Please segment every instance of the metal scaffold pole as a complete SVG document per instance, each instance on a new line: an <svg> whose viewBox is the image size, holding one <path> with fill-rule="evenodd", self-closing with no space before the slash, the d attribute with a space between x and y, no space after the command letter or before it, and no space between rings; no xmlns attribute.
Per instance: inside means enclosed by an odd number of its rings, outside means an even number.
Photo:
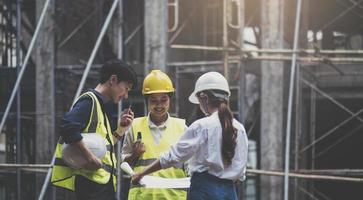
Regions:
<svg viewBox="0 0 363 200"><path fill-rule="evenodd" d="M354 182L361 183L363 182L363 178L349 177L325 175L308 174L296 173L293 172L288 174L288 177L298 178L305 179L320 180L339 181ZM256 169L247 169L246 173L249 174L256 174L268 176L285 176L285 174L284 172L276 171L262 170Z"/></svg>
<svg viewBox="0 0 363 200"><path fill-rule="evenodd" d="M123 55L123 32L122 28L123 24L123 1L119 1L118 8L118 15L117 32L117 36L118 46L117 51L118 49L117 55L118 59L122 59ZM121 196L121 189L122 175L122 171L120 167L116 167L117 181L116 196L116 200L120 200ZM119 139L119 141L117 141L116 150L117 162L117 166L121 166L121 147L122 143ZM118 115L119 117L122 111L122 103L121 100L118 104Z"/></svg>
<svg viewBox="0 0 363 200"><path fill-rule="evenodd" d="M227 80L229 80L228 55L228 50L225 48L228 48L228 33L227 16L227 0L224 0L223 3L223 38L223 49L224 47L223 56L223 67L224 75Z"/></svg>
<svg viewBox="0 0 363 200"><path fill-rule="evenodd" d="M21 0L17 0L16 7L16 62L18 75L20 73L21 67L21 48L20 44L21 38ZM17 119L16 140L16 163L20 164L22 159L21 158L21 93L19 89L17 92ZM21 171L17 169L17 198L21 200Z"/></svg>
<svg viewBox="0 0 363 200"><path fill-rule="evenodd" d="M196 50L220 51L228 50L229 51L235 51L239 50L244 53L254 53L275 54L291 54L295 53L308 54L318 54L322 55L337 54L354 54L356 55L363 54L363 50L359 50L337 49L333 50L315 49L295 49L297 50L289 49L267 49L263 48L257 49L249 49L239 48L241 49L231 47L225 48L226 47L214 46L193 45L179 44L173 44L169 46L174 49Z"/></svg>
<svg viewBox="0 0 363 200"><path fill-rule="evenodd" d="M6 120L9 113L10 109L18 90L21 81L28 63L31 54L38 35L41 27L44 20L45 15L49 6L50 0L46 0L40 16L39 21L36 27L34 34L32 38L27 52L23 63L19 73L13 89L9 100L0 125L0 133L1 135Z"/></svg>
<svg viewBox="0 0 363 200"><path fill-rule="evenodd" d="M292 59L290 76L289 95L288 101L287 122L285 142L285 156L284 177L284 200L288 200L289 190L289 170L290 148L291 127L291 123L292 107L294 85L295 71L296 69L297 53L293 53L292 55ZM299 36L301 8L301 0L297 0L297 8L295 25L294 40L293 47L293 51L296 51L298 48Z"/></svg>
<svg viewBox="0 0 363 200"><path fill-rule="evenodd" d="M75 101L82 91L84 85L89 72L92 64L96 55L98 49L100 45L108 27L111 21L111 19L118 5L119 0L114 0L110 10L108 14L104 24L98 37L95 45L92 52L87 64L85 71L83 74L82 78L76 93L74 100ZM42 200L43 199L47 189L51 176L52 169L50 168L47 173L47 175L43 184L41 191L39 195L38 200ZM54 165L55 157L55 152L54 154L51 163L52 167Z"/></svg>

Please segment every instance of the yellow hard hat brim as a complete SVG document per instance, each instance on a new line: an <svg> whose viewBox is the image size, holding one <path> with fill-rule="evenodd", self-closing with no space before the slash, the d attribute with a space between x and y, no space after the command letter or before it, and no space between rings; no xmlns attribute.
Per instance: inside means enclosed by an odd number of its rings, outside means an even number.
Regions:
<svg viewBox="0 0 363 200"><path fill-rule="evenodd" d="M145 95L159 93L174 93L174 89L170 90L158 90L146 91L142 91L142 94Z"/></svg>

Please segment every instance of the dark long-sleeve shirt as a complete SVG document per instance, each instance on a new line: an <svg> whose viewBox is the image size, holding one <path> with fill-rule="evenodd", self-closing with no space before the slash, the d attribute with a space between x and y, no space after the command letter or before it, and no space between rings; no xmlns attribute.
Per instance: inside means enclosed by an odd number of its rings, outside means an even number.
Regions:
<svg viewBox="0 0 363 200"><path fill-rule="evenodd" d="M69 112L65 114L61 121L60 128L60 133L65 143L73 143L78 141L82 139L81 133L86 127L89 121L91 113L92 105L92 99L88 96L83 96L77 101L73 107ZM87 192L87 187L97 188L97 193L93 193L93 195L97 195L101 198L106 198L106 196L115 195L111 192L113 189L113 184L112 182L114 174L112 173L109 180L107 184L98 184L94 182L79 175L76 175L75 181L77 182L76 191L78 190L78 195L83 195L83 193ZM114 112L118 110L111 108L117 105L110 102L106 102L106 99L98 92L94 90L89 90L95 94L103 110L106 114L109 119L112 129L115 124L112 117L116 116L117 121L117 113ZM111 168L115 168L113 160ZM111 154L114 152L111 150ZM116 115L110 115L115 114ZM112 161L112 155L111 158Z"/></svg>
<svg viewBox="0 0 363 200"><path fill-rule="evenodd" d="M81 133L86 127L89 121L91 112L92 104L92 99L88 96L83 96L78 100L70 111L65 114L61 121L60 126L60 134L65 142L67 144L76 142L82 139ZM112 115L111 111L116 109L106 109L112 106L116 106L108 104L103 96L98 92L94 90L89 90L95 94L109 119L110 119L111 127L114 127L112 122L116 120L112 120Z"/></svg>

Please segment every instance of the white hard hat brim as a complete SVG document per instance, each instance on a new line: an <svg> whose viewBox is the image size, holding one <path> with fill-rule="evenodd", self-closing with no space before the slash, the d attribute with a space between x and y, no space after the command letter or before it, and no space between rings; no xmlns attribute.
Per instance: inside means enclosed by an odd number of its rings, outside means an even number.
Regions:
<svg viewBox="0 0 363 200"><path fill-rule="evenodd" d="M191 95L189 97L189 101L194 104L199 104L199 101L196 95L198 91L193 91Z"/></svg>

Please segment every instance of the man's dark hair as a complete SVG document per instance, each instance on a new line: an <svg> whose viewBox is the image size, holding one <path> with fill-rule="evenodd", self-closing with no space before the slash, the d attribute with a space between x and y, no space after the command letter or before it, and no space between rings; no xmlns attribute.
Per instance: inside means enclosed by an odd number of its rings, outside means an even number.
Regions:
<svg viewBox="0 0 363 200"><path fill-rule="evenodd" d="M111 76L112 75L116 75L118 79L118 82L123 81L133 84L134 89L137 84L137 77L136 73L132 67L124 62L120 60L116 59L113 59L108 61L102 66L100 74L100 83L105 83Z"/></svg>

